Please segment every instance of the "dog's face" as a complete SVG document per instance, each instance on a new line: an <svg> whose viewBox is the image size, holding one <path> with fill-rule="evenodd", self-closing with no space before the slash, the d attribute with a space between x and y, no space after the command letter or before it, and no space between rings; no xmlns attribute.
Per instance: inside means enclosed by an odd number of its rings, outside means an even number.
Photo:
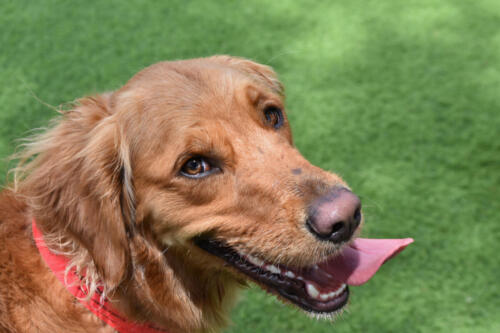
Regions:
<svg viewBox="0 0 500 333"><path fill-rule="evenodd" d="M361 220L360 203L338 176L311 165L294 147L285 108L282 88L273 71L267 67L244 60L226 57L214 57L209 59L172 63L160 63L141 72L113 96L113 109L128 149L136 204L136 220L164 250L189 253L184 264L206 270L223 271L236 280L251 279L267 290L313 313L334 313L346 303L349 294L344 284L327 284L328 276L315 265L325 260L350 240Z"/></svg>

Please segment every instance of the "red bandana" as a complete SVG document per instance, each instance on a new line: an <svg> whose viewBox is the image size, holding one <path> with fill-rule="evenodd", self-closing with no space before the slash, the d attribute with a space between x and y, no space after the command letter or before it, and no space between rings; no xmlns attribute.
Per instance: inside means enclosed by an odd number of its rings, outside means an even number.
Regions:
<svg viewBox="0 0 500 333"><path fill-rule="evenodd" d="M35 218L32 221L32 229L35 242L40 254L45 262L52 271L69 292L73 295L88 309L96 315L103 321L121 333L156 333L167 332L148 324L141 324L128 321L117 312L106 298L101 301L101 296L95 292L89 300L84 299L87 295L85 291L80 284L81 278L76 272L75 266L69 271L65 279L65 272L69 259L61 255L57 255L51 252L46 245L43 236L37 228Z"/></svg>

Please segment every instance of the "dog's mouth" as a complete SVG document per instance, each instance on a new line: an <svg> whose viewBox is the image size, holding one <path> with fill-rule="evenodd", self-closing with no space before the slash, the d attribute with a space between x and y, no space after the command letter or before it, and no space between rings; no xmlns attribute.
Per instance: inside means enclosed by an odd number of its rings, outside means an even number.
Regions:
<svg viewBox="0 0 500 333"><path fill-rule="evenodd" d="M331 284L333 277L319 268L318 266L312 268L298 269L289 268L282 265L268 263L263 260L251 255L240 252L218 241L207 239L197 239L195 243L204 250L220 258L259 284L265 289L271 292L279 295L305 310L309 312L318 313L330 313L338 311L346 304L349 297L349 290L346 284L340 281Z"/></svg>
<svg viewBox="0 0 500 333"><path fill-rule="evenodd" d="M398 253L414 240L410 239L356 239L352 244L345 246L342 252L329 258L321 263L310 267L292 268L279 264L266 262L262 259L231 247L222 241L206 238L197 238L194 243L202 249L220 258L267 290L284 298L308 312L315 314L332 314L343 308L347 303L349 296L349 290L348 285L360 285L368 281L380 267L383 263Z"/></svg>

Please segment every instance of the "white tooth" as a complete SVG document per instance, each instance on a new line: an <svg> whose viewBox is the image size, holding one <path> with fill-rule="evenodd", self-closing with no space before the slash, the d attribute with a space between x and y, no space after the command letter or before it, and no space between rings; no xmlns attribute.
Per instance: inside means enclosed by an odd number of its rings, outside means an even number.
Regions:
<svg viewBox="0 0 500 333"><path fill-rule="evenodd" d="M297 276L298 281L299 280L303 280L303 277L301 276Z"/></svg>
<svg viewBox="0 0 500 333"><path fill-rule="evenodd" d="M334 294L333 297L335 297L339 295L345 290L346 286L346 284L342 284L337 290L332 293Z"/></svg>
<svg viewBox="0 0 500 333"><path fill-rule="evenodd" d="M248 257L247 255L247 260L251 263L257 266L261 267L264 263L265 262L255 257L249 255Z"/></svg>
<svg viewBox="0 0 500 333"><path fill-rule="evenodd" d="M314 285L307 283L306 286L307 294L313 298L317 299L319 295L319 291L316 289Z"/></svg>
<svg viewBox="0 0 500 333"><path fill-rule="evenodd" d="M290 271L286 271L285 276L286 276L293 279L294 277L295 279L295 275L294 273Z"/></svg>
<svg viewBox="0 0 500 333"><path fill-rule="evenodd" d="M335 291L331 291L333 292L328 293L328 298L333 298L337 295L335 295Z"/></svg>
<svg viewBox="0 0 500 333"><path fill-rule="evenodd" d="M267 265L265 268L272 273L276 274L280 274L281 272L281 270L277 267L273 265Z"/></svg>
<svg viewBox="0 0 500 333"><path fill-rule="evenodd" d="M320 294L320 299L324 301L328 300L330 297L329 295L331 294Z"/></svg>

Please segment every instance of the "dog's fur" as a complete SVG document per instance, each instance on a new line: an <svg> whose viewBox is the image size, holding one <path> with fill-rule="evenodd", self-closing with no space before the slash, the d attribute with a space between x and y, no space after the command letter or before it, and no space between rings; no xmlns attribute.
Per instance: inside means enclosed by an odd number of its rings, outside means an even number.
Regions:
<svg viewBox="0 0 500 333"><path fill-rule="evenodd" d="M20 160L12 185L0 193L0 332L113 332L69 294L43 262L35 246L30 223L34 216L50 248L69 257L78 270L86 272L86 282L92 291L101 286L117 310L131 320L152 322L170 332L196 332L217 330L225 323L228 310L234 302L237 290L246 284L245 276L194 245L193 236L209 235L245 252L257 254L269 261L299 267L316 263L338 250L335 245L317 240L305 227L306 210L310 201L337 185L347 186L339 177L309 164L293 146L288 119L279 130L269 126L262 111L269 106L284 109L283 87L271 68L243 59L225 56L215 56L210 58L158 63L138 73L118 91L80 99L71 110L65 111L49 130L31 140L17 156ZM199 179L186 178L178 171L189 156L206 156L220 167L221 171Z"/></svg>

